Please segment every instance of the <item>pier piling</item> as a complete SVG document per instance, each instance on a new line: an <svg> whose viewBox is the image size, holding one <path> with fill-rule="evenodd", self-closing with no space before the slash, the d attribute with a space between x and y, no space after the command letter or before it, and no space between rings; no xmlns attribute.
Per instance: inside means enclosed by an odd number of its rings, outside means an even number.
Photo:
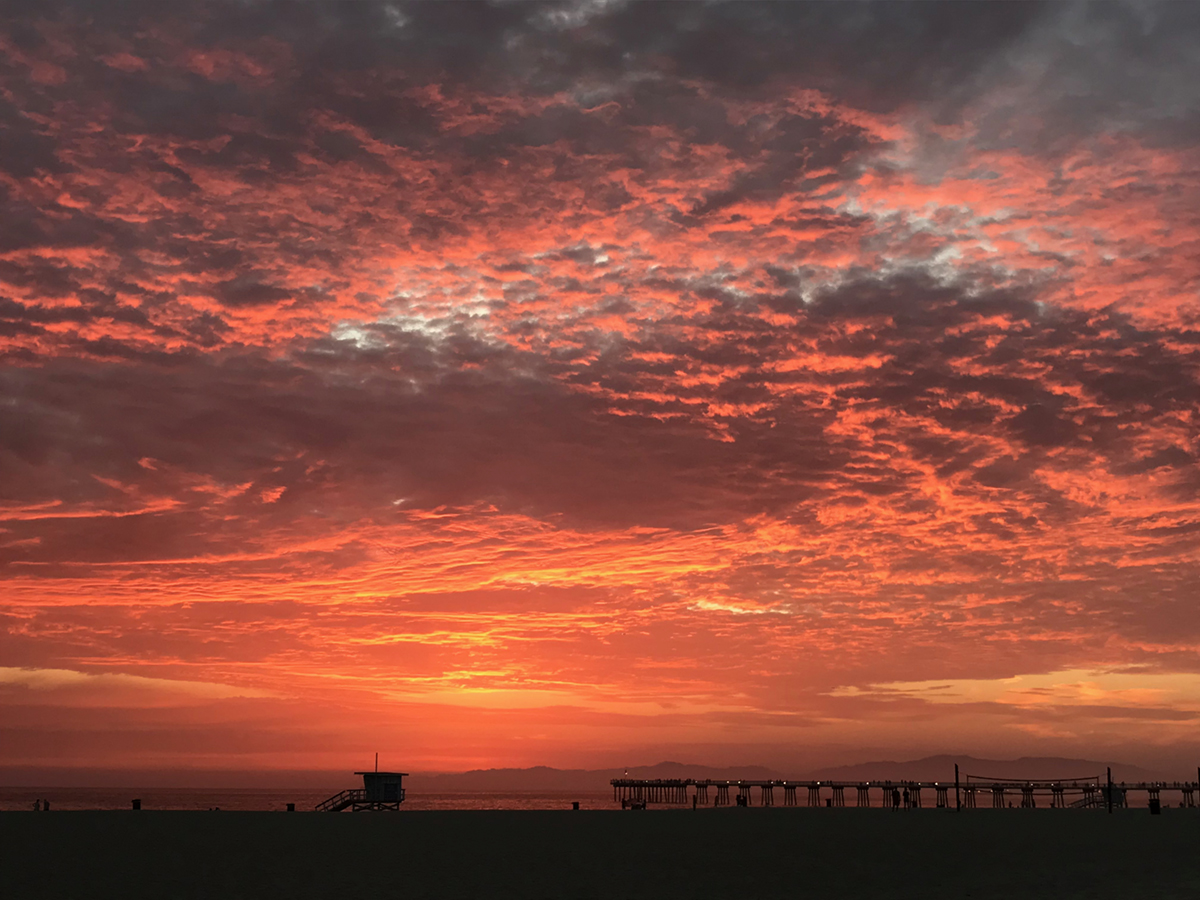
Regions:
<svg viewBox="0 0 1200 900"><path fill-rule="evenodd" d="M846 788L855 788L857 807L870 807L872 786L880 787L883 809L922 809L924 790L934 790L936 809L949 809L949 782L898 781L893 782L757 780L635 779L613 779L614 801L644 809L646 804L708 805L710 788L716 788L714 807L731 805L730 788L737 788L736 805L752 806L753 788L759 788L761 807L774 807L774 789L783 788L783 806L798 807L798 789L806 788L808 808L844 808ZM1179 808L1198 808L1200 782L1162 782L1112 783L1110 769L1104 774L1070 779L1020 780L964 775L955 766L955 810L977 809L979 792L987 791L992 797L991 808L1008 808L1010 794L1020 793L1020 809L1038 808L1038 794L1045 798L1050 809L1127 807L1129 791L1146 792L1149 803L1161 803L1162 791L1179 791ZM140 809L140 801L134 800L133 808ZM827 786L830 794L822 796Z"/></svg>

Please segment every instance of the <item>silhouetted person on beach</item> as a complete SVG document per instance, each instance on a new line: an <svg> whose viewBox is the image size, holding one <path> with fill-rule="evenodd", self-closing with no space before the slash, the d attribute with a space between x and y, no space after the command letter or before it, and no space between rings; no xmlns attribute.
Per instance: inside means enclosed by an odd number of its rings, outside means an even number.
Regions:
<svg viewBox="0 0 1200 900"><path fill-rule="evenodd" d="M899 790L894 788L893 788L892 792L893 808L899 808L901 799Z"/></svg>

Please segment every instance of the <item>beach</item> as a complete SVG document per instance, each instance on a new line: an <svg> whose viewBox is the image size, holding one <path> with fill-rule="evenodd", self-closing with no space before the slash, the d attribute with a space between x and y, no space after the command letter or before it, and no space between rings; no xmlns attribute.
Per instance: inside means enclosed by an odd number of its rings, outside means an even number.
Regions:
<svg viewBox="0 0 1200 900"><path fill-rule="evenodd" d="M309 897L500 898L1186 898L1200 897L1200 810L1169 809L1154 817L1144 810L1021 810L733 809L622 811L413 811L348 814L156 811L0 812L6 895L19 898L305 898Z"/></svg>

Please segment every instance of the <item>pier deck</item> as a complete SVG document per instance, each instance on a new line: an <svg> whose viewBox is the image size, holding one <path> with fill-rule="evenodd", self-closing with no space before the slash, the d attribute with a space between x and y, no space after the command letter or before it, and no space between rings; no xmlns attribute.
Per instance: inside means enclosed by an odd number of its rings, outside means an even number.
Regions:
<svg viewBox="0 0 1200 900"><path fill-rule="evenodd" d="M940 808L1008 807L1093 808L1108 807L1110 794L1113 807L1126 807L1129 793L1144 793L1150 803L1160 802L1164 792L1177 792L1180 807L1195 808L1200 782L1113 782L1110 787L1106 778L1100 775L1068 779L1001 779L967 775L958 781L890 780L860 781L800 780L635 779L621 778L611 780L615 800L624 803L708 806L753 806L754 790L758 790L758 806L846 807L847 792L851 792L856 807L871 807L875 797L882 808L920 808L931 805Z"/></svg>

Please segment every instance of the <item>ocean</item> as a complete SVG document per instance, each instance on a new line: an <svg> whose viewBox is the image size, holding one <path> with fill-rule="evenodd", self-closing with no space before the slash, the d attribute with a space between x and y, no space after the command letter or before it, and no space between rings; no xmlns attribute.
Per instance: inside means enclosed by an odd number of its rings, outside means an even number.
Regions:
<svg viewBox="0 0 1200 900"><path fill-rule="evenodd" d="M341 788L332 786L326 789L286 789L152 788L0 787L0 811L33 810L35 801L49 801L50 810L110 810L131 809L131 800L140 799L142 810L190 810L285 811L288 803L294 803L297 812L312 811L316 804L337 793ZM578 801L581 809L620 809L611 792L468 792L422 793L409 790L401 810L542 810L571 809L573 802ZM346 787L362 786L347 783Z"/></svg>

